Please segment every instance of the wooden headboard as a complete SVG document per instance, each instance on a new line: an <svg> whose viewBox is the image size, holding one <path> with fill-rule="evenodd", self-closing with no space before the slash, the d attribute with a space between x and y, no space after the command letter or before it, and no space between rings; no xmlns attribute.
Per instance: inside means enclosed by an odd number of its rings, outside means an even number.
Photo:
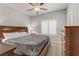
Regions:
<svg viewBox="0 0 79 59"><path fill-rule="evenodd" d="M3 31L4 33L13 32L27 32L28 34L28 28L26 27L12 26L0 26L0 38L3 38Z"/></svg>

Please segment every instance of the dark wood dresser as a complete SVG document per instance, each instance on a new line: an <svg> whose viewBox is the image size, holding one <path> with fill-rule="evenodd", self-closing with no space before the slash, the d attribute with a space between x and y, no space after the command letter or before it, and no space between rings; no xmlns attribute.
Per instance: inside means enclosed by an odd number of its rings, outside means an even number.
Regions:
<svg viewBox="0 0 79 59"><path fill-rule="evenodd" d="M79 26L65 26L65 55L68 56L79 56Z"/></svg>

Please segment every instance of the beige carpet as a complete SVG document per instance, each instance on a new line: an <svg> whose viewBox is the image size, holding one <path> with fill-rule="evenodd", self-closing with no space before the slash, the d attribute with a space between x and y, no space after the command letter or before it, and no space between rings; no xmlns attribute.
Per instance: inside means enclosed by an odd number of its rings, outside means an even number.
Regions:
<svg viewBox="0 0 79 59"><path fill-rule="evenodd" d="M63 56L63 53L62 49L61 44L59 44L51 43L51 45L47 53L47 56Z"/></svg>

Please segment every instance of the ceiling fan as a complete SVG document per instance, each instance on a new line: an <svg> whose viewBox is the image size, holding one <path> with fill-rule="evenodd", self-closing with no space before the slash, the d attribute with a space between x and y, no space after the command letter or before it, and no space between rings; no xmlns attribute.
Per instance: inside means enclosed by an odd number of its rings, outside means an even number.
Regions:
<svg viewBox="0 0 79 59"><path fill-rule="evenodd" d="M31 11L34 10L38 15L39 13L39 11L44 10L49 10L45 8L40 7L45 4L43 3L29 3L32 7L33 5L33 8L26 11Z"/></svg>

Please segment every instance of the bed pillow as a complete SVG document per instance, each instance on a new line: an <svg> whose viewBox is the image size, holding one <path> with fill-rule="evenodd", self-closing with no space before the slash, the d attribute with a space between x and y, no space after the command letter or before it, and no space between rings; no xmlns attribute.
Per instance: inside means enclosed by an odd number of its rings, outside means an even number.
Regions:
<svg viewBox="0 0 79 59"><path fill-rule="evenodd" d="M28 35L27 32L16 32L14 33L3 33L3 34L6 40L7 39L14 38L24 36Z"/></svg>

